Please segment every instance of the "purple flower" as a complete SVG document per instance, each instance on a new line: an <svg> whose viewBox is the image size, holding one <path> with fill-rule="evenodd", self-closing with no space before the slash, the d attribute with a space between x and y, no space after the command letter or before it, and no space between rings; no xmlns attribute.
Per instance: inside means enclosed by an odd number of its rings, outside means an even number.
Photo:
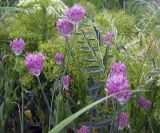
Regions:
<svg viewBox="0 0 160 133"><path fill-rule="evenodd" d="M128 114L125 112L121 112L119 115L118 119L119 129L121 129L125 128L128 124Z"/></svg>
<svg viewBox="0 0 160 133"><path fill-rule="evenodd" d="M112 64L110 71L110 76L118 75L121 74L125 76L126 76L127 69L125 64L121 62L116 62Z"/></svg>
<svg viewBox="0 0 160 133"><path fill-rule="evenodd" d="M45 57L43 53L37 53L39 54L32 53L30 53L26 55L25 60L25 65L31 74L35 76L39 76L43 69L44 65Z"/></svg>
<svg viewBox="0 0 160 133"><path fill-rule="evenodd" d="M61 18L61 20L60 18L56 24L56 27L58 31L62 36L66 38L71 36L73 32L73 26L69 21L67 18Z"/></svg>
<svg viewBox="0 0 160 133"><path fill-rule="evenodd" d="M84 126L81 126L81 128L77 130L77 133L89 133L90 130L89 127L86 126L86 125L82 125Z"/></svg>
<svg viewBox="0 0 160 133"><path fill-rule="evenodd" d="M146 102L146 98L142 96L140 96L138 100L138 103L140 107L144 107Z"/></svg>
<svg viewBox="0 0 160 133"><path fill-rule="evenodd" d="M144 108L147 109L151 108L152 106L152 102L150 100L143 96L140 96L138 100L138 102L139 106Z"/></svg>
<svg viewBox="0 0 160 133"><path fill-rule="evenodd" d="M104 37L103 40L104 44L108 47L111 47L112 40L113 36L113 32L107 32Z"/></svg>
<svg viewBox="0 0 160 133"><path fill-rule="evenodd" d="M152 102L150 100L146 100L145 108L146 108L148 109L152 107Z"/></svg>
<svg viewBox="0 0 160 133"><path fill-rule="evenodd" d="M64 90L68 90L69 85L70 81L70 76L69 75L65 75L63 78L63 86Z"/></svg>
<svg viewBox="0 0 160 133"><path fill-rule="evenodd" d="M11 41L10 42L10 46L12 50L15 54L16 55L20 55L23 51L25 44L24 40L22 39L16 39L18 38L14 39Z"/></svg>
<svg viewBox="0 0 160 133"><path fill-rule="evenodd" d="M56 62L58 65L62 65L64 60L64 54L60 52L57 52L54 57Z"/></svg>
<svg viewBox="0 0 160 133"><path fill-rule="evenodd" d="M72 6L74 7L68 8L66 9L65 14L69 20L72 24L79 24L80 21L84 18L86 13L84 8L82 6L75 4L77 5Z"/></svg>
<svg viewBox="0 0 160 133"><path fill-rule="evenodd" d="M105 89L108 94L111 95L116 93L120 93L114 96L113 97L113 98L122 104L124 104L131 96L132 95L130 91L129 93L129 89L130 85L127 79L124 75L115 75L111 77L107 80L107 88ZM122 92L123 91L125 92Z"/></svg>

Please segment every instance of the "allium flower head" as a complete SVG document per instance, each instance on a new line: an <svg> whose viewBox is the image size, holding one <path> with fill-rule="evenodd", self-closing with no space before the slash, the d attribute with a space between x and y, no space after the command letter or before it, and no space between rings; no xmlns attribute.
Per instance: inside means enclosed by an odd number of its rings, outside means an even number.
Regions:
<svg viewBox="0 0 160 133"><path fill-rule="evenodd" d="M77 130L77 133L89 133L90 130L88 129L90 128L85 125L84 125L82 126L81 127L81 128Z"/></svg>
<svg viewBox="0 0 160 133"><path fill-rule="evenodd" d="M74 26L71 24L67 18L61 18L61 20L60 18L56 24L57 31L64 37L66 38L71 36L72 35Z"/></svg>
<svg viewBox="0 0 160 133"><path fill-rule="evenodd" d="M127 79L124 75L115 75L111 77L110 77L107 82L107 88L105 89L108 94L111 95L116 93L120 93L116 95L113 97L113 98L122 104L124 104L131 96L132 95L130 91L129 93L129 89L130 85ZM125 92L122 92L123 91Z"/></svg>
<svg viewBox="0 0 160 133"><path fill-rule="evenodd" d="M63 64L64 58L64 54L60 52L57 52L54 57L57 64L59 65Z"/></svg>
<svg viewBox="0 0 160 133"><path fill-rule="evenodd" d="M152 107L152 102L150 100L146 100L145 108L146 108L148 109Z"/></svg>
<svg viewBox="0 0 160 133"><path fill-rule="evenodd" d="M104 44L108 47L109 47L113 46L111 45L113 36L113 32L107 32L104 37L103 40Z"/></svg>
<svg viewBox="0 0 160 133"><path fill-rule="evenodd" d="M143 96L140 96L138 100L138 102L139 106L144 108L147 109L151 108L152 106L152 102L150 100Z"/></svg>
<svg viewBox="0 0 160 133"><path fill-rule="evenodd" d="M39 76L43 69L44 65L45 57L43 53L37 53L39 54L34 53L30 53L26 55L25 60L25 65L31 74L35 76Z"/></svg>
<svg viewBox="0 0 160 133"><path fill-rule="evenodd" d="M66 9L65 14L69 20L72 24L79 24L80 21L84 18L86 13L84 8L82 6L75 4L73 7L69 8Z"/></svg>
<svg viewBox="0 0 160 133"><path fill-rule="evenodd" d="M23 51L25 44L24 40L22 39L16 39L18 38L14 39L11 41L10 42L10 46L12 50L16 55L20 55Z"/></svg>
<svg viewBox="0 0 160 133"><path fill-rule="evenodd" d="M118 119L119 129L121 129L125 128L128 124L128 114L125 112L121 112L119 115Z"/></svg>
<svg viewBox="0 0 160 133"><path fill-rule="evenodd" d="M112 64L110 71L110 76L118 75L121 74L125 76L126 76L127 69L125 64L121 62L116 62Z"/></svg>
<svg viewBox="0 0 160 133"><path fill-rule="evenodd" d="M144 107L146 102L146 98L142 96L140 96L138 100L138 103L140 107Z"/></svg>
<svg viewBox="0 0 160 133"><path fill-rule="evenodd" d="M69 85L70 81L70 76L69 75L65 75L63 78L63 88L66 90L68 90Z"/></svg>

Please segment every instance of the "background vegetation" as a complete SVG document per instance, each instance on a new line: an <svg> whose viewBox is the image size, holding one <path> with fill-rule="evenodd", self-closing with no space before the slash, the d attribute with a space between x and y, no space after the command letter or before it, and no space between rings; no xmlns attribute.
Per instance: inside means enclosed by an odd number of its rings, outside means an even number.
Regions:
<svg viewBox="0 0 160 133"><path fill-rule="evenodd" d="M22 117L21 113L24 114L24 133L40 133L42 132L47 133L50 129L55 127L63 120L87 105L106 96L104 89L111 64L116 61L121 61L125 63L127 67L127 75L131 86L131 90L135 90L139 89L143 92L136 93L133 97L127 104L126 109L130 116L129 123L130 127L122 132L138 133L142 132L151 133L157 133L160 129L160 120L159 116L160 110L159 92L160 88L160 47L160 20L160 0L149 1L137 0L85 0L36 0L27 4L21 4L15 0L0 0L0 127L1 133L20 132L22 125ZM72 45L74 55L78 64L77 67L73 59L69 59L65 72L71 76L70 92L66 93L63 91L60 79L64 70L56 64L53 57L56 52L60 51L68 55L67 46L63 38L57 33L55 25L58 19L61 17L66 6L71 6L75 3L79 3L84 6L87 12L87 18L84 19L81 29L77 29L75 35L69 41ZM83 124L90 126L93 132L98 133L109 132L112 126L112 111L113 113L112 102L103 102L95 106L73 121L67 126L60 131L63 133L65 132L70 133L75 131ZM37 79L29 74L24 65L24 56L20 56L18 60L11 51L9 45L9 41L15 38L23 38L26 43L24 53L36 51L41 51L45 53L47 57L44 70L40 77L41 84L49 100L51 107L50 113L48 111L44 99L40 91ZM106 64L96 65L103 60L102 56L104 56L106 49L103 45L98 46L100 40L99 36L103 36L108 31L114 32L114 47L109 51ZM140 108L137 104L137 100L140 95L147 96L153 103L153 108L149 111ZM24 87L24 113L22 111L22 97L21 88ZM88 49L88 43L92 44L95 49ZM85 37L90 41L86 42ZM150 90L144 93L143 90ZM97 53L94 56L93 52Z"/></svg>

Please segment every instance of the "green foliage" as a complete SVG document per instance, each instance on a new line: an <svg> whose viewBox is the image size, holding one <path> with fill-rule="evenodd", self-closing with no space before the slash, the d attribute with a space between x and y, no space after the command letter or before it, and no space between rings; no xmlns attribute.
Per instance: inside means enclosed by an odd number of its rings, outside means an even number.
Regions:
<svg viewBox="0 0 160 133"><path fill-rule="evenodd" d="M82 0L80 2L80 4L84 7L85 7L87 15L92 15L96 13L97 12L95 8L95 5L90 2L89 2Z"/></svg>
<svg viewBox="0 0 160 133"><path fill-rule="evenodd" d="M8 11L7 13L3 15L3 23L1 23L2 27L0 27L1 28L2 28L0 33L1 37L5 37L1 40L5 40L13 38L24 38L25 40L28 44L26 49L30 51L34 51L39 46L37 46L39 41L45 41L53 37L55 32L54 24L55 24L57 17L58 16L62 15L64 10L66 7L63 2L62 2L58 0L52 0L45 2L47 1L41 0L36 0L32 2L22 2L18 5L21 6L22 11L19 11L13 14L10 14ZM6 36L9 37L7 39ZM9 9L10 8L6 9L9 10ZM8 34L8 36L7 35L5 34Z"/></svg>
<svg viewBox="0 0 160 133"><path fill-rule="evenodd" d="M84 3L88 2L94 5L96 10L100 10L104 8L107 9L114 10L118 10L125 7L124 6L123 0L64 0L64 1L66 4L71 6L72 5L75 3L77 3L86 2Z"/></svg>
<svg viewBox="0 0 160 133"><path fill-rule="evenodd" d="M44 40L52 37L53 36L55 31L53 25L54 22L52 18L48 16L46 16L45 20L44 19L45 16L42 15L45 15L41 12L39 12L35 14L26 15L22 13L16 14L15 16L9 17L11 16L6 17L5 21L7 29L6 30L9 34L9 38L13 38L20 37L25 39L28 44L28 46L27 44L28 50L32 50L32 51L36 49L37 48L37 44L40 40ZM9 22L11 24L6 24ZM45 32L44 30L45 27ZM12 18L12 22L11 20Z"/></svg>
<svg viewBox="0 0 160 133"><path fill-rule="evenodd" d="M145 4L141 1L127 0L126 3L125 13L129 15L134 16L137 18L141 18L141 15L145 13L143 12L147 12L148 9Z"/></svg>
<svg viewBox="0 0 160 133"><path fill-rule="evenodd" d="M159 36L160 30L160 25L159 21L160 15L160 11L156 13L151 20L151 21L148 26L147 28L147 32L148 32L156 37L157 39L160 38L160 34Z"/></svg>
<svg viewBox="0 0 160 133"><path fill-rule="evenodd" d="M59 123L56 127L52 129L49 133L55 133L59 132L66 126L73 121L78 117L84 113L85 112L89 110L95 106L99 104L108 99L109 99L115 95L109 95L111 96L107 96L101 99L96 101L96 102L90 104L78 111L65 119ZM135 92L139 92L137 91L132 91Z"/></svg>
<svg viewBox="0 0 160 133"><path fill-rule="evenodd" d="M117 28L119 35L130 34L132 34L134 31L134 27L133 27L135 23L134 18L134 17L127 15L122 11L115 12L111 12L104 10L104 11L97 14L95 18L95 22L99 25L101 26L101 30L104 32L112 30L111 27L110 20L112 19L114 22L116 28Z"/></svg>
<svg viewBox="0 0 160 133"><path fill-rule="evenodd" d="M31 76L31 74L27 72L25 72L22 78L23 85L28 89L31 89L33 82L34 84L33 76Z"/></svg>
<svg viewBox="0 0 160 133"><path fill-rule="evenodd" d="M55 56L56 52L60 52L64 53L65 49L65 46L64 39L59 36L55 35L57 36L54 36L54 40L53 41L51 40L46 43L41 42L39 46L39 51L43 51L41 52L45 53L46 56L45 67L44 73L46 77L52 80L56 78L58 75L60 70L60 66L57 65L54 59L54 54Z"/></svg>
<svg viewBox="0 0 160 133"><path fill-rule="evenodd" d="M0 86L1 96L5 99L0 106L0 118L1 130L5 129L5 123L13 112L19 112L15 109L15 101L21 112L22 104L21 99L22 97L19 76L20 71L22 74L22 81L25 88L25 108L30 109L32 111L35 124L40 123L43 132L48 132L48 124L56 133L67 125L72 122L73 127L68 127L61 132L64 132L70 128L74 130L84 121L89 122L89 124L100 123L104 119L111 120L117 117L117 112L126 110L130 115L129 125L133 128L133 132L139 132L148 129L149 132L158 130L159 126L158 118L160 105L158 101L160 80L159 75L160 54L159 49L160 42L159 37L159 10L152 5L153 11L148 10L147 14L145 14L146 9L139 10L144 4L138 6L134 3L128 3L132 1L127 1L128 9L126 6L125 11L120 10L116 11L122 6L119 0L114 0L114 2L107 0L95 0L91 1L83 0L77 1L86 8L89 17L84 19L77 29L74 29L73 36L67 40L72 49L70 52L65 39L58 35L54 25L63 12L66 7L62 1L56 0L44 1L46 0L36 0L28 4L20 4L16 11L12 6L12 12L10 12L11 8L7 7L6 11L0 23L0 42L2 45L0 59ZM131 86L130 90L142 91L132 97L126 105L120 105L113 100L107 100L108 96L93 103L93 101L105 96L104 88L106 87L106 83L111 64L116 61L121 61L125 63L127 67L127 77ZM43 52L46 56L45 64L43 72L39 77L42 84L43 96L40 92L36 78L33 77L24 66L24 55L28 52ZM22 37L26 43L25 49L22 56L17 57L12 54L9 45L9 39ZM152 109L148 112L137 105L139 95L145 96L154 102ZM106 48L101 41L103 34L108 31L114 32L113 45L111 48ZM54 59L55 52L63 52L65 55L65 60L62 66L57 65ZM70 75L71 81L68 90L64 90L61 79L64 74ZM115 128L113 123L99 125L102 130L104 127L108 130ZM44 93L48 99L49 105L53 108L49 109L45 105ZM101 10L104 7L115 9L115 11ZM71 6L74 4L74 0L68 0ZM17 118L15 123L19 123L19 115L15 115ZM79 111L85 104L91 104ZM83 117L78 118L82 113L86 113ZM137 14L138 10L144 14ZM105 5L110 2L113 5ZM145 90L149 90L149 92L142 92ZM137 6L132 8L132 4ZM98 104L104 101L104 104ZM77 117L78 121L74 121ZM32 124L33 120L29 120ZM124 131L128 132L128 128Z"/></svg>

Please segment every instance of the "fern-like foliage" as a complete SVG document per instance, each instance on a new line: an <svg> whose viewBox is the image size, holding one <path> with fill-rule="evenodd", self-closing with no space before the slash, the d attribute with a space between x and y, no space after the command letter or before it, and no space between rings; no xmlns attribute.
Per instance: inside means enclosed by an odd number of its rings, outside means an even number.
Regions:
<svg viewBox="0 0 160 133"><path fill-rule="evenodd" d="M89 22L86 22L82 25L81 25L79 29L79 33L77 33L78 37L78 41L80 48L81 46L81 50L83 57L84 58L80 61L82 62L84 71L86 71L87 75L88 75L90 91L89 89L90 94L91 92L91 96L94 100L96 98L98 93L98 89L101 87L102 83L102 81L100 81L98 77L103 77L104 79L104 68L102 51L101 46L101 33L98 28L96 24L95 26L95 23L91 21L87 21Z"/></svg>
<svg viewBox="0 0 160 133"><path fill-rule="evenodd" d="M26 8L29 13L33 13L37 11L38 10L43 10L43 8L46 8L46 13L49 15L54 14L58 14L56 15L61 16L63 13L66 7L66 5L60 0L47 0L49 1L41 0L22 0L16 5L20 7Z"/></svg>

